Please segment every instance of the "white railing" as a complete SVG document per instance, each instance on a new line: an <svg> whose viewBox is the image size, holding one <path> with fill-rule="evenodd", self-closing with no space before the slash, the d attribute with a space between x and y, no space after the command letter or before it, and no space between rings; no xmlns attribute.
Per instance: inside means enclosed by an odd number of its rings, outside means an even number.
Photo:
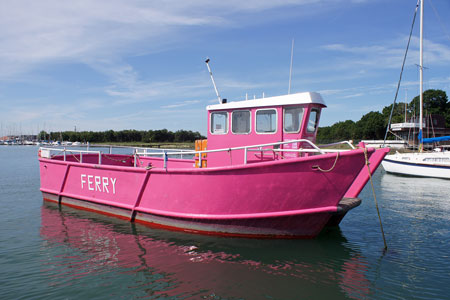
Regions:
<svg viewBox="0 0 450 300"><path fill-rule="evenodd" d="M324 147L329 147L334 146L346 144L352 148L352 149L356 149L352 143L352 141L340 141L342 142L337 142L329 144L321 145L321 147L326 148Z"/></svg>
<svg viewBox="0 0 450 300"><path fill-rule="evenodd" d="M197 151L189 150L161 149L157 149L162 152L144 152L135 151L135 156L161 156L164 161L164 168L167 167L168 156L173 155L198 155L199 163L201 167L202 158L202 154L206 153L227 152L238 150L244 150L244 164L247 164L247 156L248 152L277 152L316 153L322 154L349 151L344 149L322 149L307 139L300 139L298 140L293 140L281 142L261 144L256 145L235 147L210 150L205 150ZM306 143L312 147L311 149L299 148L301 149L262 148L264 147L273 147L288 144L292 144L295 143ZM326 147L343 144L348 144L353 150L355 148L350 141L344 141L336 143L324 145L321 147ZM135 157L135 167L136 165L136 159ZM149 148L155 150L155 149Z"/></svg>
<svg viewBox="0 0 450 300"><path fill-rule="evenodd" d="M305 139L300 139L281 142L270 143L246 146L235 147L201 151L177 149L162 149L133 147L126 147L129 149L133 149L134 165L137 168L139 157L162 157L164 163L163 167L167 169L167 163L169 156L178 156L183 160L183 156L198 157L200 167L202 164L202 154L222 152L229 152L239 150L244 150L244 164L247 164L247 160L248 152L262 152L281 153L285 152L304 153L317 153L322 154L349 151L345 149L324 149L322 148L339 145L346 144L353 149L356 149L350 141L346 141L324 145L320 148L309 140ZM79 150L63 148L48 148L40 147L40 156L44 158L51 158L62 153L65 162L67 158L67 153L74 154L79 154L80 158L79 162L83 163L83 153L88 154L94 154L98 155L98 164L102 163L102 151L84 150ZM293 144L296 143L307 143L312 148L287 149L283 149L282 146L288 144ZM105 146L105 148L109 148L109 154L112 154L112 146ZM51 152L58 152L52 156Z"/></svg>
<svg viewBox="0 0 450 300"><path fill-rule="evenodd" d="M81 163L83 163L83 153L88 154L97 154L98 156L98 164L101 164L102 152L100 151L85 150L81 150L62 148L50 148L40 147L39 149L40 153L40 157L45 158L50 158L50 159L58 155L63 154L63 160L66 161L67 159L67 153L72 154L74 158L80 162ZM78 160L74 154L79 154L80 159ZM52 155L52 152L56 152L57 153Z"/></svg>

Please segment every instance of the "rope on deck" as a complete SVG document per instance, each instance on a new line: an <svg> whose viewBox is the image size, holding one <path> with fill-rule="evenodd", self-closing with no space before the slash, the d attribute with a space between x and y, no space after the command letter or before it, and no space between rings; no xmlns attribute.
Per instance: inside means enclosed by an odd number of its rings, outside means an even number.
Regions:
<svg viewBox="0 0 450 300"><path fill-rule="evenodd" d="M339 152L336 152L336 157L334 163L330 169L326 170L322 169L319 165L312 166L313 169L316 169L320 171L325 173L327 172L331 172L335 167L337 163L339 156Z"/></svg>

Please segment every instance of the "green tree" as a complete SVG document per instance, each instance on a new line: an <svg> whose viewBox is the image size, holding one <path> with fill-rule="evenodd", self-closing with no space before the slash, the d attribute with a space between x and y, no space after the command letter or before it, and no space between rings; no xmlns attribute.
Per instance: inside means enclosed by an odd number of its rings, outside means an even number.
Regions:
<svg viewBox="0 0 450 300"><path fill-rule="evenodd" d="M109 130L109 131L104 132L104 141L107 142L115 142L116 140L115 132L113 130Z"/></svg>
<svg viewBox="0 0 450 300"><path fill-rule="evenodd" d="M347 120L343 122L338 122L330 126L325 127L321 127L317 135L317 139L318 143L330 143L338 141L347 140L353 140L355 137L356 129L356 125L354 121L350 120Z"/></svg>
<svg viewBox="0 0 450 300"><path fill-rule="evenodd" d="M423 93L423 110L424 116L430 114L435 114L444 116L446 120L446 127L450 127L450 105L447 95L445 91L441 90L430 89ZM416 112L418 113L420 105L420 98L418 94L411 102L410 105L412 107L416 107Z"/></svg>
<svg viewBox="0 0 450 300"><path fill-rule="evenodd" d="M383 115L379 112L372 111L362 117L356 124L356 135L355 135L357 139L383 139L386 127L385 123L385 119Z"/></svg>
<svg viewBox="0 0 450 300"><path fill-rule="evenodd" d="M405 103L396 103L394 107L394 110L392 114L392 118L391 123L400 123L404 122L405 118ZM392 108L393 104L390 105L385 107L382 110L383 117L384 117L386 121L384 126L388 126L387 125ZM411 115L411 111L407 108L407 113L409 117Z"/></svg>
<svg viewBox="0 0 450 300"><path fill-rule="evenodd" d="M49 135L46 131L43 130L39 132L38 136L38 140L47 140Z"/></svg>

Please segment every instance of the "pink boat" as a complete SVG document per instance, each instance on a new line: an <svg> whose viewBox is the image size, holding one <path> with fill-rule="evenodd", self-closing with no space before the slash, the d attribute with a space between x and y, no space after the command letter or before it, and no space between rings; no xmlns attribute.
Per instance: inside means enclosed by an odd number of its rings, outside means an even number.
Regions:
<svg viewBox="0 0 450 300"><path fill-rule="evenodd" d="M359 205L361 201L357 197L369 179L369 170L374 173L389 149L356 148L348 142L350 149L346 150L315 146L315 141L321 110L326 105L318 93L299 93L282 96L225 103L208 106L208 140L196 142L196 151L161 150L137 148L129 155L67 149L39 148L41 185L44 200L109 215L157 227L207 234L251 237L311 238L319 234L326 225L338 225L348 210Z"/></svg>

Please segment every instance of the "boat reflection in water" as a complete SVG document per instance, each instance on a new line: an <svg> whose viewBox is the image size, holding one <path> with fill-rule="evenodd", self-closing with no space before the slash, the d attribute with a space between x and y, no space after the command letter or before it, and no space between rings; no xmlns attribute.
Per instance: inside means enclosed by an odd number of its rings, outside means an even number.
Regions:
<svg viewBox="0 0 450 300"><path fill-rule="evenodd" d="M42 207L42 224L40 233L45 242L44 249L47 256L43 272L57 297L64 296L72 287L79 297L101 297L108 298L116 296L174 299L296 299L320 296L324 298L364 298L370 293L370 283L365 277L368 267L358 251L350 248L338 229L324 233L326 237L313 240L286 240L226 238L193 235L154 229L91 213L45 203Z"/></svg>

